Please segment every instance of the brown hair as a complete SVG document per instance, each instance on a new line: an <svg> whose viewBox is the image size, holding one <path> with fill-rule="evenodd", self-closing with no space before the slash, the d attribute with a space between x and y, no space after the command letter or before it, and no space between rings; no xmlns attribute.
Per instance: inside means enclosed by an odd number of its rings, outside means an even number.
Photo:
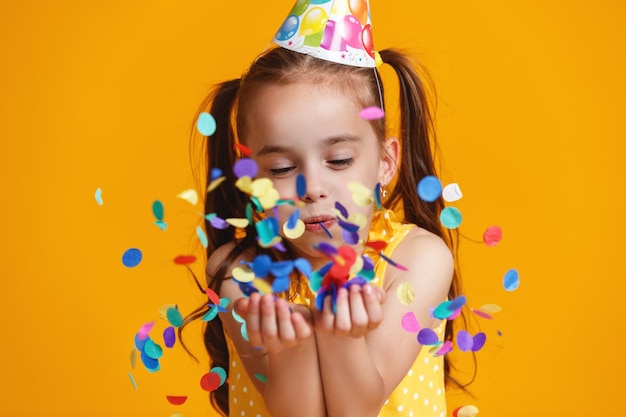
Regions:
<svg viewBox="0 0 626 417"><path fill-rule="evenodd" d="M273 85L284 85L301 82L324 84L352 99L361 107L380 105L384 93L377 69L352 67L323 60L281 48L274 48L260 56L241 79L236 79L220 83L200 106L198 113L206 111L214 116L218 128L209 141L193 136L192 145L197 144L194 139L200 139L200 150L194 153L204 159L196 164L201 167L200 190L209 184L210 169L220 168L227 180L204 200L206 213L226 214L230 217L246 217L247 196L236 188L232 167L238 157L236 145L246 132L245 114L260 89ZM395 186L386 202L391 207L402 207L406 222L413 223L443 238L456 254L456 237L443 231L438 218L443 206L442 198L430 203L418 198L416 191L419 180L426 175L436 175L434 150L435 144L432 111L428 99L427 84L406 55L396 50L382 50L380 54L384 62L395 69L399 82L401 158ZM207 256L226 243L235 242L233 249L212 277L207 276L207 286L219 293L223 280L228 279L229 265L246 251L263 251L256 244L253 226L249 226L244 236L237 235L232 228L221 230L213 228L207 222L206 229L208 239ZM205 324L204 342L213 365L228 369L229 357L220 316ZM211 394L211 403L224 415L228 414L228 387L227 383ZM382 144L386 136L385 119L370 122ZM208 308L206 304L189 314L179 332L189 323L203 316ZM449 294L450 300L460 295L460 277L455 271ZM268 251L276 259L284 259L291 255L286 241L287 252ZM288 299L297 293L300 281L295 277ZM453 324L448 320L445 339L452 340ZM448 382L450 367L446 357L445 371Z"/></svg>

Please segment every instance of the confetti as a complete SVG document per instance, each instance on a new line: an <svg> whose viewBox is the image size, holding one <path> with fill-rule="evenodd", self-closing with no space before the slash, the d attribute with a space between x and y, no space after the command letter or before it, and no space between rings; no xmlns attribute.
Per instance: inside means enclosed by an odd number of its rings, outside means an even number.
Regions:
<svg viewBox="0 0 626 417"><path fill-rule="evenodd" d="M225 370L223 368L219 367L214 367L209 371L219 375L220 379L220 385L222 385L226 382L227 374Z"/></svg>
<svg viewBox="0 0 626 417"><path fill-rule="evenodd" d="M303 174L299 174L296 179L296 189L298 198L302 199L306 194L307 188L306 179Z"/></svg>
<svg viewBox="0 0 626 417"><path fill-rule="evenodd" d="M515 269L510 269L510 270L506 272L503 281L504 289L507 291L514 291L518 289L520 284L519 279L519 274L517 270Z"/></svg>
<svg viewBox="0 0 626 417"><path fill-rule="evenodd" d="M167 348L171 348L175 345L176 339L176 333L174 327L170 326L163 330L163 337L164 343Z"/></svg>
<svg viewBox="0 0 626 417"><path fill-rule="evenodd" d="M351 182L348 184L348 188L352 193L352 198L354 202L358 205L362 207L367 207L373 203L372 191L359 182Z"/></svg>
<svg viewBox="0 0 626 417"><path fill-rule="evenodd" d="M411 284L407 282L408 283L403 283L398 286L396 293L398 299L402 304L406 305L410 305L414 301L415 293L413 288Z"/></svg>
<svg viewBox="0 0 626 417"><path fill-rule="evenodd" d="M242 218L229 218L225 220L226 223L234 227L245 229L249 224L249 223L248 219Z"/></svg>
<svg viewBox="0 0 626 417"><path fill-rule="evenodd" d="M256 176L258 172L258 166L256 162L252 159L248 158L243 158L238 160L234 165L233 170L237 178L248 177L252 178Z"/></svg>
<svg viewBox="0 0 626 417"><path fill-rule="evenodd" d="M219 374L212 372L210 372L204 375L203 375L200 381L200 385L203 390L210 392L214 391L221 386L221 379Z"/></svg>
<svg viewBox="0 0 626 417"><path fill-rule="evenodd" d="M455 229L459 227L462 222L462 215L460 211L454 207L445 207L440 214L440 220L443 226L449 229Z"/></svg>
<svg viewBox="0 0 626 417"><path fill-rule="evenodd" d="M463 195L458 184L456 183L452 183L444 187L442 194L443 197L446 202L454 202L460 200L463 196Z"/></svg>
<svg viewBox="0 0 626 417"><path fill-rule="evenodd" d="M403 329L408 332L412 333L416 333L420 331L421 327L414 313L409 311L408 313L404 314L401 321Z"/></svg>
<svg viewBox="0 0 626 417"><path fill-rule="evenodd" d="M196 125L197 129L202 135L207 136L212 136L215 132L217 127L216 122L213 116L206 112L202 112L199 116Z"/></svg>
<svg viewBox="0 0 626 417"><path fill-rule="evenodd" d="M495 304L483 304L479 309L484 312L492 314L498 313L502 311L502 309L499 305Z"/></svg>
<svg viewBox="0 0 626 417"><path fill-rule="evenodd" d="M440 196L442 192L442 185L440 181L437 177L430 175L424 177L420 180L418 184L417 189L418 194L421 199L427 202L433 202L437 200Z"/></svg>
<svg viewBox="0 0 626 417"><path fill-rule="evenodd" d="M216 179L212 181L211 181L207 189L207 193L208 193L214 190L226 180L226 177L220 177Z"/></svg>
<svg viewBox="0 0 626 417"><path fill-rule="evenodd" d="M138 352L137 348L133 348L131 351L130 358L130 364L132 369L135 369L136 365L137 357L137 352Z"/></svg>
<svg viewBox="0 0 626 417"><path fill-rule="evenodd" d="M128 375L133 386L135 390L138 390L138 388L135 380L131 372L129 370Z"/></svg>
<svg viewBox="0 0 626 417"><path fill-rule="evenodd" d="M193 189L190 189L182 191L175 197L182 199L186 201L192 205L197 205L199 199L197 191Z"/></svg>
<svg viewBox="0 0 626 417"><path fill-rule="evenodd" d="M468 332L464 330L460 330L457 334L457 345L461 351L466 352L471 351L474 343L474 341L472 335Z"/></svg>
<svg viewBox="0 0 626 417"><path fill-rule="evenodd" d="M476 416L479 412L478 408L472 405L466 405L468 406L463 406L458 408L453 411L452 416L455 417L472 417Z"/></svg>
<svg viewBox="0 0 626 417"><path fill-rule="evenodd" d="M122 257L122 261L123 265L129 268L135 267L141 263L142 259L142 251L136 248L132 248L125 251Z"/></svg>
<svg viewBox="0 0 626 417"><path fill-rule="evenodd" d="M102 190L100 188L96 188L98 189L95 192L95 198L98 205L102 206L103 204L102 194Z"/></svg>
<svg viewBox="0 0 626 417"><path fill-rule="evenodd" d="M261 382L263 383L267 383L267 377L261 374L257 373L256 375L255 373L255 378Z"/></svg>
<svg viewBox="0 0 626 417"><path fill-rule="evenodd" d="M488 319L493 319L493 317L489 314L485 312L478 309L472 309L471 311L476 315L483 318Z"/></svg>
<svg viewBox="0 0 626 417"><path fill-rule="evenodd" d="M430 345L434 345L439 342L438 337L436 333L433 329L429 328L422 328L417 335L417 339L420 344L429 346Z"/></svg>
<svg viewBox="0 0 626 417"><path fill-rule="evenodd" d="M180 327L183 323L183 319L181 314L177 308L173 307L169 308L168 308L166 313L167 319L170 324L175 327Z"/></svg>
<svg viewBox="0 0 626 417"><path fill-rule="evenodd" d="M234 146L236 150L238 150L243 156L250 157L251 155L251 149L243 144L238 143Z"/></svg>
<svg viewBox="0 0 626 417"><path fill-rule="evenodd" d="M187 265L191 264L195 262L197 258L193 255L180 255L175 258L174 258L173 262L178 265Z"/></svg>
<svg viewBox="0 0 626 417"><path fill-rule="evenodd" d="M185 403L188 397L186 396L169 396L170 395L166 396L166 398L169 403L173 405L181 405Z"/></svg>
<svg viewBox="0 0 626 417"><path fill-rule="evenodd" d="M435 356L439 356L444 355L448 353L452 350L452 344L450 341L446 341L439 349L438 346L434 346L432 354Z"/></svg>
<svg viewBox="0 0 626 417"><path fill-rule="evenodd" d="M479 351L485 345L486 341L486 334L482 332L480 332L473 336L473 342L472 351L475 352Z"/></svg>
<svg viewBox="0 0 626 417"><path fill-rule="evenodd" d="M375 106L371 106L371 107L364 108L364 109L360 111L359 115L362 119L370 121L384 118L385 114L385 112L379 107Z"/></svg>
<svg viewBox="0 0 626 417"><path fill-rule="evenodd" d="M301 219L297 219L294 226L290 227L288 223L283 224L283 233L287 238L292 240L297 239L303 235L306 229L305 223Z"/></svg>
<svg viewBox="0 0 626 417"><path fill-rule="evenodd" d="M486 245L492 247L497 245L501 241L502 237L502 229L498 226L491 226L484 232L483 236L483 240Z"/></svg>
<svg viewBox="0 0 626 417"><path fill-rule="evenodd" d="M196 226L196 233L203 247L206 248L208 247L208 239L206 234L202 228L200 225Z"/></svg>

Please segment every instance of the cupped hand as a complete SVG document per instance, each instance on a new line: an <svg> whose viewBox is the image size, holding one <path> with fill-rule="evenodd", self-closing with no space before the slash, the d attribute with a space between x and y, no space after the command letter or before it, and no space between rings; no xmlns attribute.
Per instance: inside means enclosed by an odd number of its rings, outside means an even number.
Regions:
<svg viewBox="0 0 626 417"><path fill-rule="evenodd" d="M262 295L255 293L248 298L239 299L235 304L235 311L246 320L248 337L252 346L265 349L268 353L277 353L296 346L302 341L308 338L313 334L311 325L305 318L302 311L294 311L287 301L270 294Z"/></svg>
<svg viewBox="0 0 626 417"><path fill-rule="evenodd" d="M342 337L350 337L357 338L362 337L372 330L378 327L383 318L383 306L385 294L381 288L368 284L361 286L353 285L348 288L340 288L337 295L336 306L336 312L333 312L332 299L329 295L324 301L323 310L315 312L314 318L316 329Z"/></svg>

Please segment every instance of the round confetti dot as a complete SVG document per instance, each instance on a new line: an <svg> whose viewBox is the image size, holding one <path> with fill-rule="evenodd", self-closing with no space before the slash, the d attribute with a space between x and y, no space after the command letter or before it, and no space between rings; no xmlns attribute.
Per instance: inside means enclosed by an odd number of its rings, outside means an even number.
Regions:
<svg viewBox="0 0 626 417"><path fill-rule="evenodd" d="M301 219L297 219L294 227L290 228L287 222L283 226L283 233L287 238L292 240L297 239L303 235L306 229L306 225Z"/></svg>
<svg viewBox="0 0 626 417"><path fill-rule="evenodd" d="M152 208L153 214L156 219L160 221L162 221L164 217L164 207L161 201L157 200L153 202Z"/></svg>
<svg viewBox="0 0 626 417"><path fill-rule="evenodd" d="M488 246L495 246L501 241L502 237L502 229L498 226L491 226L485 231L483 235L483 239L484 243Z"/></svg>
<svg viewBox="0 0 626 417"><path fill-rule="evenodd" d="M477 415L479 411L478 408L472 405L468 405L466 406L460 407L453 411L453 417L473 417Z"/></svg>
<svg viewBox="0 0 626 417"><path fill-rule="evenodd" d="M219 375L220 379L220 385L224 384L226 382L227 374L225 370L223 368L219 367L214 367L209 371L218 375Z"/></svg>
<svg viewBox="0 0 626 417"><path fill-rule="evenodd" d="M210 392L215 390L220 387L221 383L221 378L219 374L213 372L209 372L202 377L200 381L201 388L206 391Z"/></svg>
<svg viewBox="0 0 626 417"><path fill-rule="evenodd" d="M166 396L167 401L171 404L174 405L181 405L185 403L188 397L186 396Z"/></svg>
<svg viewBox="0 0 626 417"><path fill-rule="evenodd" d="M135 267L141 263L142 259L142 253L139 249L131 248L124 252L122 257L122 261L123 265L129 268Z"/></svg>
<svg viewBox="0 0 626 417"><path fill-rule="evenodd" d="M440 216L440 220L443 226L449 229L455 229L459 227L462 222L462 214L457 208L453 207L447 207L442 210Z"/></svg>
<svg viewBox="0 0 626 417"><path fill-rule="evenodd" d="M473 342L472 351L475 352L479 351L485 345L486 341L486 334L482 332L476 334L473 338Z"/></svg>
<svg viewBox="0 0 626 417"><path fill-rule="evenodd" d="M237 178L245 177L249 177L251 178L255 177L258 172L258 166L254 160L247 158L242 158L237 161L234 165L233 170Z"/></svg>
<svg viewBox="0 0 626 417"><path fill-rule="evenodd" d="M456 341L457 345L461 351L466 352L471 351L474 344L474 340L470 333L464 330L460 330L457 334L457 339Z"/></svg>
<svg viewBox="0 0 626 417"><path fill-rule="evenodd" d="M418 332L417 339L420 344L425 345L434 345L439 342L438 341L438 337L434 330L430 328L423 328Z"/></svg>
<svg viewBox="0 0 626 417"><path fill-rule="evenodd" d="M408 312L403 316L401 321L402 325L402 328L406 331L412 333L418 333L421 328L421 327L414 313L412 312Z"/></svg>
<svg viewBox="0 0 626 417"><path fill-rule="evenodd" d="M451 183L446 186L443 190L442 194L445 201L450 202L454 202L460 200L463 196L459 186L457 183Z"/></svg>
<svg viewBox="0 0 626 417"><path fill-rule="evenodd" d="M183 318L180 312L177 308L168 308L166 313L167 319L170 324L175 327L179 327L181 326L183 322Z"/></svg>
<svg viewBox="0 0 626 417"><path fill-rule="evenodd" d="M518 289L519 287L519 274L517 270L516 269L512 269L508 271L505 274L503 281L504 289L507 291L514 291Z"/></svg>
<svg viewBox="0 0 626 417"><path fill-rule="evenodd" d="M396 293L398 299L401 303L405 305L409 305L413 302L415 295L415 291L410 283L403 283L398 286Z"/></svg>
<svg viewBox="0 0 626 417"><path fill-rule="evenodd" d="M305 176L301 174L299 174L296 180L296 186L297 194L298 198L302 198L305 196L307 188Z"/></svg>
<svg viewBox="0 0 626 417"><path fill-rule="evenodd" d="M434 176L430 175L426 176L419 181L417 189L418 194L421 199L427 202L432 202L438 199L442 192L442 185L439 179Z"/></svg>
<svg viewBox="0 0 626 417"><path fill-rule="evenodd" d="M211 136L215 133L216 129L216 122L213 116L206 112L202 112L199 116L197 123L197 128L200 133L205 136Z"/></svg>
<svg viewBox="0 0 626 417"><path fill-rule="evenodd" d="M171 348L175 345L176 339L176 333L174 327L170 326L164 330L163 335L164 343L167 348Z"/></svg>

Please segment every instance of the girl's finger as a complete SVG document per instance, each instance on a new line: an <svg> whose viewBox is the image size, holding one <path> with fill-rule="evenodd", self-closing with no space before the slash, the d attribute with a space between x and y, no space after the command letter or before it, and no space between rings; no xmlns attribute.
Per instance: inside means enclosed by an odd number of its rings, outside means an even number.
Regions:
<svg viewBox="0 0 626 417"><path fill-rule="evenodd" d="M329 333L333 332L335 320L335 316L333 312L332 303L332 297L329 295L324 299L322 311L318 313L318 317L316 323L317 327Z"/></svg>
<svg viewBox="0 0 626 417"><path fill-rule="evenodd" d="M295 346L296 342L296 333L291 320L291 313L289 305L287 301L283 299L276 299L276 313L278 329L278 338L282 348L287 348Z"/></svg>
<svg viewBox="0 0 626 417"><path fill-rule="evenodd" d="M312 333L311 328L309 324L302 315L298 312L291 313L291 319L293 327L295 331L296 338L300 341L304 340L310 337Z"/></svg>
<svg viewBox="0 0 626 417"><path fill-rule="evenodd" d="M369 284L364 284L362 292L364 305L369 319L367 327L371 330L377 327L382 322L383 316L383 307L382 302L384 299L384 293L380 294L381 292L377 287L373 287Z"/></svg>
<svg viewBox="0 0 626 417"><path fill-rule="evenodd" d="M244 317L245 317L247 329L248 338L252 346L259 347L263 346L263 340L261 335L260 312L260 298L259 294L255 293L250 296L247 305L247 311Z"/></svg>
<svg viewBox="0 0 626 417"><path fill-rule="evenodd" d="M352 327L350 305L350 301L348 291L346 288L340 288L337 293L335 320L334 326L335 332L338 336L345 336L351 333Z"/></svg>
<svg viewBox="0 0 626 417"><path fill-rule="evenodd" d="M270 294L262 295L260 302L260 313L261 317L260 324L261 328L260 329L264 347L270 352L276 352L280 350L280 342L278 336L278 328L275 307L274 296Z"/></svg>
<svg viewBox="0 0 626 417"><path fill-rule="evenodd" d="M352 328L350 335L353 337L361 337L366 333L370 319L364 303L361 287L357 285L352 285L350 288L350 311Z"/></svg>

